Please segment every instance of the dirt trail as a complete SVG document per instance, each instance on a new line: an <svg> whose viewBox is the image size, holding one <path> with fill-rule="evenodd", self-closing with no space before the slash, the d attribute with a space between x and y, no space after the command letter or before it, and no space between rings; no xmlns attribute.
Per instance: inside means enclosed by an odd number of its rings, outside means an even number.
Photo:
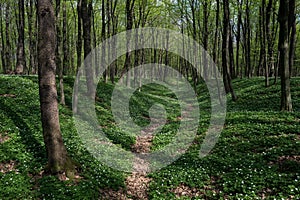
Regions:
<svg viewBox="0 0 300 200"><path fill-rule="evenodd" d="M100 199L113 199L126 200L135 199L148 200L148 190L151 178L147 177L147 172L150 171L149 167L149 163L141 157L145 156L150 152L150 148L152 144L153 137L153 133L159 125L154 123L153 125L142 131L140 135L136 139L136 143L131 147L131 151L136 154L136 158L133 164L133 172L127 177L125 182L126 186L125 185L125 190L120 190L116 191L109 189L100 191L102 198Z"/></svg>

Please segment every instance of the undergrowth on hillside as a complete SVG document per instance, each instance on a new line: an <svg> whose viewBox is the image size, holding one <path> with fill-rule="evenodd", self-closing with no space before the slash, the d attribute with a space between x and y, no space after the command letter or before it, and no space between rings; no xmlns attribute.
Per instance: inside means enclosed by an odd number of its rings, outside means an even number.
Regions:
<svg viewBox="0 0 300 200"><path fill-rule="evenodd" d="M199 150L208 126L210 106L209 96L205 85L199 85L197 89L201 119L197 136L187 152L175 162L159 171L149 174L152 179L149 190L149 199L234 199L289 198L300 199L300 78L293 78L291 82L294 113L278 112L280 105L280 82L265 89L262 77L252 79L238 79L233 82L238 98L238 102L232 102L228 96L226 121L220 138L209 155L201 159L199 157ZM40 119L37 77L0 76L0 199L99 199L99 188L111 188L116 190L125 186L124 180L127 174L110 168L96 160L85 148L74 126L71 109L72 103L73 78L65 78L66 106L60 106L60 121L63 137L69 154L78 164L78 170L80 177L74 181L60 181L56 176L40 176L47 161ZM146 85L136 91L130 100L130 113L137 125L146 126L150 123L148 110L155 102L164 106L167 114L167 123L154 138L151 150L155 151L170 143L175 136L180 122L180 107L175 94L166 88L155 85ZM127 150L135 143L135 137L130 133L120 129L115 122L110 108L111 94L115 85L100 83L97 89L97 95L95 107L100 125L107 136L113 143ZM194 194L192 198L189 193Z"/></svg>

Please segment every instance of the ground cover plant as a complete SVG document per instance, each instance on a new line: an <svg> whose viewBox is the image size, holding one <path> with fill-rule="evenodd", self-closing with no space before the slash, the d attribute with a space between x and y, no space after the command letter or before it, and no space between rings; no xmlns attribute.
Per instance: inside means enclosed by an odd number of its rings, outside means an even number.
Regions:
<svg viewBox="0 0 300 200"><path fill-rule="evenodd" d="M201 116L199 129L194 142L187 152L174 163L158 171L147 175L152 178L149 186L148 193L149 199L267 199L281 198L286 199L300 199L300 193L300 92L300 79L293 78L291 83L294 112L290 113L278 111L280 107L280 83L264 88L264 81L262 78L238 79L233 82L239 100L233 103L228 97L226 124L217 144L209 155L200 159L198 154L209 120L210 103L205 84L197 86ZM73 78L65 78L66 106L60 106L60 122L63 136L68 152L77 165L78 176L73 180L69 180L65 177L47 176L42 176L42 170L46 163L46 158L42 135L39 110L37 76L0 76L0 199L101 199L100 189L109 188L115 191L126 187L125 178L128 174L110 168L94 159L84 147L74 127L71 110ZM171 141L175 134L179 123L180 111L176 97L169 89L155 85L142 86L140 92L136 91L130 101L130 111L136 123L142 126L149 124L149 109L153 103L159 103L165 106L167 114L167 123L160 132L153 139L151 151L162 148ZM110 140L128 151L136 139L129 133L118 128L114 121L110 108L110 100L114 85L101 83L97 87L96 110L100 125Z"/></svg>

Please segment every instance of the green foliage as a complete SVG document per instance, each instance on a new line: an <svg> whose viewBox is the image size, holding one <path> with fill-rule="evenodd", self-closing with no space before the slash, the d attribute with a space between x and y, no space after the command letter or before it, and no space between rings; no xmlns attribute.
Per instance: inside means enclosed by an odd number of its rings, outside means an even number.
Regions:
<svg viewBox="0 0 300 200"><path fill-rule="evenodd" d="M295 112L287 113L278 111L280 103L280 84L265 88L263 78L254 79L236 80L233 83L239 98L237 102L233 102L228 98L228 109L225 127L217 144L209 155L201 159L198 157L200 146L208 126L210 106L209 97L205 85L199 85L197 89L201 116L198 134L193 144L185 154L175 162L159 171L149 174L153 179L150 184L149 193L151 199L175 199L174 189L182 184L192 188L196 188L200 196L192 199L262 199L262 195L268 199L282 198L287 199L292 197L299 198L300 179L299 162L300 142L299 138L300 128L299 122L300 114L300 79L291 79L293 104ZM40 121L38 94L37 77L13 77L1 76L0 81L0 133L8 138L0 144L0 166L15 164L10 169L0 173L0 198L15 199L65 199L66 197L76 199L99 199L99 188L112 188L116 190L125 186L125 174L112 169L100 163L86 150L77 133L73 123L71 105L73 78L65 78L66 106L60 106L60 120L63 137L69 154L78 165L77 169L81 178L74 181L60 181L57 177L47 176L41 177L40 174L47 162ZM130 101L130 112L136 123L142 126L149 125L149 108L155 103L159 103L165 106L168 121L159 133L155 135L151 150L156 151L171 142L179 125L180 108L175 95L166 88L155 85L148 85L142 87L140 92L136 91ZM111 94L114 88L111 84L99 83L97 92L96 111L100 124L110 140L128 150L136 140L131 134L119 129L115 124L110 107ZM191 199L185 195L180 199Z"/></svg>
<svg viewBox="0 0 300 200"><path fill-rule="evenodd" d="M71 107L71 96L73 79L66 79L65 86L68 106L64 107L60 106L60 123L63 136L68 152L73 160L77 163L81 178L78 183L70 181L61 181L56 177L40 177L40 174L45 166L47 161L43 140L40 116L37 77L8 77L2 76L0 83L0 100L1 104L0 117L0 133L5 134L10 138L0 145L0 166L14 160L16 164L12 170L4 173L0 172L0 196L9 199L63 199L67 197L78 199L94 199L99 196L98 189L104 187L108 187L117 189L124 186L124 174L115 170L109 168L96 161L87 151L80 140L73 123Z"/></svg>
<svg viewBox="0 0 300 200"><path fill-rule="evenodd" d="M217 144L209 155L201 160L198 156L199 144L192 145L187 153L174 163L159 172L153 173L150 176L155 180L151 182L150 191L150 197L154 199L166 199L170 198L170 191L183 183L192 188L197 188L200 193L199 199L260 199L264 196L271 199L279 197L284 198L299 198L300 161L291 157L299 156L300 148L299 134L300 130L299 121L299 112L289 113L279 112L280 94L280 85L272 86L269 88L265 88L263 79L257 78L248 80L238 80L234 81L234 85L237 90L239 100L235 103L229 100L227 117L225 127ZM295 110L299 110L299 83L299 79L292 79L292 96Z"/></svg>

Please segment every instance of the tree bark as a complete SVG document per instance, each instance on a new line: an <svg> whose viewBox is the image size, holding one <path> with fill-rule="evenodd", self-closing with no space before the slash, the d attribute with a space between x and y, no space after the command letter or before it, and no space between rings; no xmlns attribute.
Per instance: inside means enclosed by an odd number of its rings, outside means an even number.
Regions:
<svg viewBox="0 0 300 200"><path fill-rule="evenodd" d="M236 96L232 86L231 78L229 70L230 60L229 44L230 38L230 21L229 4L228 0L224 0L223 9L224 14L223 21L223 32L222 51L222 61L223 75L223 79L226 93L229 93L230 91L232 98L232 100L235 101L237 100L237 96Z"/></svg>
<svg viewBox="0 0 300 200"><path fill-rule="evenodd" d="M64 80L63 78L64 74L64 70L68 68L68 52L67 35L67 25L66 0L63 0L63 27L62 31L63 35L63 62L59 69L59 78L60 96L60 104L65 105L65 101L64 86Z"/></svg>
<svg viewBox="0 0 300 200"><path fill-rule="evenodd" d="M289 0L280 0L279 14L278 18L280 25L279 41L278 45L280 54L279 68L281 72L281 110L284 111L292 111L292 102L290 88L289 56L289 17L288 19L289 13Z"/></svg>
<svg viewBox="0 0 300 200"><path fill-rule="evenodd" d="M6 66L6 70L8 70L4 73L12 73L11 62L11 52L10 35L10 5L7 1L6 7L5 22L5 27L6 43L5 50Z"/></svg>
<svg viewBox="0 0 300 200"><path fill-rule="evenodd" d="M209 34L208 31L209 13L208 7L209 3L208 4L207 0L204 0L203 3L203 47L205 51L209 50L208 49L208 38ZM205 53L202 54L203 64L203 71L204 79L209 78L209 71L210 67L207 65L209 65L206 52Z"/></svg>
<svg viewBox="0 0 300 200"><path fill-rule="evenodd" d="M81 1L83 0L78 0L77 9L77 24L78 22L77 29L77 69L79 69L81 65L82 49L82 28L81 17L82 19L81 12Z"/></svg>
<svg viewBox="0 0 300 200"><path fill-rule="evenodd" d="M82 0L78 0L77 7L77 44L77 61L76 76L78 73L79 69L81 66L82 42L82 27L81 18L82 20L81 11L81 6ZM77 113L78 109L78 91L79 79L77 78L75 78L75 84L74 82L75 88L74 87L73 105L73 113Z"/></svg>
<svg viewBox="0 0 300 200"><path fill-rule="evenodd" d="M266 67L265 72L265 86L268 87L269 85L269 75L271 75L272 71L270 71L274 68L273 65L273 43L272 38L270 25L271 19L271 14L272 10L273 0L269 0L266 10L266 32L267 48L268 54L267 63L265 67Z"/></svg>
<svg viewBox="0 0 300 200"><path fill-rule="evenodd" d="M242 2L239 2L238 15L237 29L236 44L236 75L241 77L242 75L242 70L240 70L240 64L239 60L240 54L240 48L241 32L242 15L242 10L243 0L240 1Z"/></svg>
<svg viewBox="0 0 300 200"><path fill-rule="evenodd" d="M83 29L84 49L84 58L86 58L89 54L91 51L91 18L92 6L92 2L88 0L82 0L81 9L81 13L83 24ZM86 80L87 84L88 94L92 99L95 96L94 91L95 91L94 78L94 70L92 67L92 65L91 60L86 60L85 65Z"/></svg>
<svg viewBox="0 0 300 200"><path fill-rule="evenodd" d="M131 65L131 49L129 49L129 45L131 40L131 35L128 31L132 29L133 25L133 11L135 0L126 0L126 11L125 9L126 15L126 27L127 33L126 31L127 49L125 59L124 69L128 72ZM127 73L126 82L126 84L129 88L130 84L130 73Z"/></svg>
<svg viewBox="0 0 300 200"><path fill-rule="evenodd" d="M41 116L43 131L43 135L48 158L48 164L45 170L51 174L66 172L67 176L71 176L74 169L73 163L68 156L63 141L60 128L59 119L59 115L57 97L57 93L55 77L56 72L55 53L55 48L56 44L55 37L55 17L52 2L51 0L39 0L38 3L38 58L39 68L38 72L39 76L39 90L40 98Z"/></svg>
<svg viewBox="0 0 300 200"><path fill-rule="evenodd" d="M245 49L246 65L245 76L249 78L251 77L251 37L250 20L250 15L249 0L246 0L246 8L245 25L244 35L245 41Z"/></svg>
<svg viewBox="0 0 300 200"><path fill-rule="evenodd" d="M220 4L219 0L216 1L217 6L216 10L216 14L215 19L216 17L215 26L214 42L213 51L213 60L216 65L218 62L218 56L219 40L219 16L220 8Z"/></svg>
<svg viewBox="0 0 300 200"><path fill-rule="evenodd" d="M0 3L0 23L1 39L1 61L3 73L6 73L7 69L6 71L5 55L5 47L4 34L5 36L3 29L3 20L2 16L4 16L2 10L4 10L4 5L3 7L2 3Z"/></svg>
<svg viewBox="0 0 300 200"><path fill-rule="evenodd" d="M295 0L290 0L289 3L289 33L290 41L289 58L289 64L290 78L293 74L294 62L295 55L296 39L296 22L295 5Z"/></svg>
<svg viewBox="0 0 300 200"><path fill-rule="evenodd" d="M118 1L119 0L115 0L113 3L111 0L111 15L112 31L112 35L116 35L117 34L118 16L114 13L116 13L116 8ZM110 79L112 83L113 85L114 83L115 75L117 71L117 67L116 62L113 62L110 66ZM116 53L117 38L115 38L112 43L111 52L112 50L112 56L115 57Z"/></svg>
<svg viewBox="0 0 300 200"><path fill-rule="evenodd" d="M27 10L28 28L29 46L29 60L28 73L35 73L35 44L36 39L35 39L33 29L36 26L34 26L33 9L34 3L33 5L33 0L29 0L29 4L27 4Z"/></svg>
<svg viewBox="0 0 300 200"><path fill-rule="evenodd" d="M23 74L25 67L26 69L25 52L24 36L25 34L24 28L25 22L25 17L24 4L24 0L19 0L18 3L19 8L18 21L18 36L17 55L17 59L15 73L18 74Z"/></svg>

